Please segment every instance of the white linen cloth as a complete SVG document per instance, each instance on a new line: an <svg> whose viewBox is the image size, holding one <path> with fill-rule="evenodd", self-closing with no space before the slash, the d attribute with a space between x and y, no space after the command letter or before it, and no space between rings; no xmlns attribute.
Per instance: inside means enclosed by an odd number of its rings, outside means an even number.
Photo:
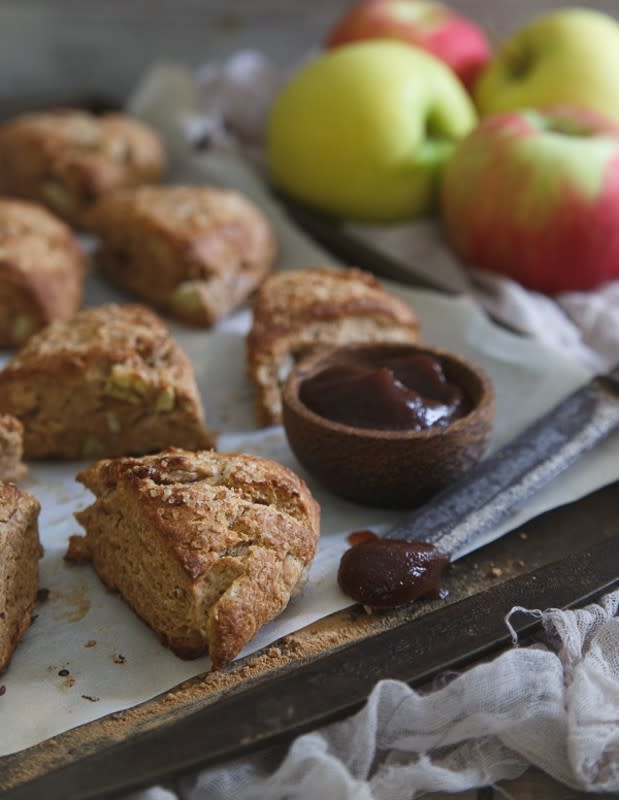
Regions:
<svg viewBox="0 0 619 800"><path fill-rule="evenodd" d="M476 666L435 691L421 695L400 682L385 680L377 684L363 710L346 720L296 739L279 767L270 774L281 755L279 748L181 781L175 793L159 788L133 794L132 799L166 800L178 796L185 800L312 800L319 797L348 800L402 800L429 791L460 791L519 776L532 763L569 786L592 791L619 792L619 591L579 611L533 610L542 619L547 645L512 649L488 663ZM471 292L493 315L508 324L574 356L593 369L607 369L619 360L619 281L591 293L567 293L552 300L494 275L464 270L442 242L438 224L425 221L408 226L350 226L351 230L402 260L422 264L446 287ZM186 157L187 139L215 141L220 146L259 148L269 100L278 80L262 55L242 52L220 68L210 65L198 72L195 81L181 68L161 67L149 75L132 100L133 110L157 122L177 156ZM169 97L162 112L161 95Z"/></svg>
<svg viewBox="0 0 619 800"><path fill-rule="evenodd" d="M313 800L320 797L341 800L403 800L430 791L461 791L520 776L532 763L567 785L588 791L619 792L619 617L619 591L578 611L530 611L541 618L548 646L517 647L452 679L445 687L423 695L398 681L385 680L377 683L364 708L352 717L296 739L278 769L267 776L270 754L201 773L181 782L177 790L182 800ZM159 795L142 792L134 797L157 800Z"/></svg>
<svg viewBox="0 0 619 800"><path fill-rule="evenodd" d="M448 290L468 293L497 320L517 331L530 335L550 346L570 355L594 371L606 371L619 362L619 281L609 282L593 291L585 292L564 292L552 298L526 289L516 282L493 273L476 269L465 269L444 240L440 223L437 219L424 219L412 223L388 226L349 224L347 230L363 241L389 255L397 261L415 266L416 271Z"/></svg>

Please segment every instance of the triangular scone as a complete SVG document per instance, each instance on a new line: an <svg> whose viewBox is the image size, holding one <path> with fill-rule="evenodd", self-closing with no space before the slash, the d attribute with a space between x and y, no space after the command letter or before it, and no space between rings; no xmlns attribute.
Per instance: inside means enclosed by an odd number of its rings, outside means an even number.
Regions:
<svg viewBox="0 0 619 800"><path fill-rule="evenodd" d="M101 242L96 259L108 279L136 297L192 325L208 328L243 303L259 285L271 268L277 249L274 233L266 216L247 197L236 191L206 186L173 186L143 187L115 192L97 205L90 219Z"/></svg>
<svg viewBox="0 0 619 800"><path fill-rule="evenodd" d="M297 270L286 270L268 277L257 292L253 302L253 326L247 340L248 372L256 391L256 417L259 425L271 425L281 422L282 409L281 388L296 361L311 352L329 347L358 343L389 342L415 342L417 337L418 321L413 310L402 301L387 293L373 276L356 269L339 269L319 267Z"/></svg>
<svg viewBox="0 0 619 800"><path fill-rule="evenodd" d="M158 182L165 165L165 156L161 142L156 132L144 124L121 113L95 114L77 109L57 109L49 111L25 113L0 125L0 192L40 202L74 226L88 228L89 213L96 201L124 187Z"/></svg>
<svg viewBox="0 0 619 800"><path fill-rule="evenodd" d="M231 661L265 623L277 616L303 581L319 538L319 507L302 480L288 469L268 459L235 453L197 452L172 449L150 456L100 461L79 475L77 479L95 494L97 502L75 516L86 531L86 537L72 537L68 560L91 560L103 583L119 592L141 618L155 630L165 644L181 657L194 658L208 651L215 669Z"/></svg>
<svg viewBox="0 0 619 800"><path fill-rule="evenodd" d="M39 503L31 494L13 485L0 482L0 673L8 666L15 648L30 625L38 588L38 561L42 554L38 533Z"/></svg>
<svg viewBox="0 0 619 800"><path fill-rule="evenodd" d="M161 320L146 308L135 305L107 305L80 312L70 320L53 323L30 339L0 374L0 413L8 413L18 418L24 426L24 450L26 457L90 458L156 452L168 446L179 446L194 449L211 447L213 439L205 428L200 400L189 360L170 336Z"/></svg>

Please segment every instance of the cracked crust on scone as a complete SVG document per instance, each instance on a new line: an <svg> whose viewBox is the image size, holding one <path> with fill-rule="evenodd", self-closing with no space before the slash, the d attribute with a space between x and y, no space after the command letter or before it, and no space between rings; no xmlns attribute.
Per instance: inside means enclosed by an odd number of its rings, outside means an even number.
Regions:
<svg viewBox="0 0 619 800"><path fill-rule="evenodd" d="M40 202L73 225L87 228L90 210L96 201L110 192L124 187L159 182L166 159L159 138L153 130L124 114L112 113L97 116L81 110L61 109L22 115L0 126L0 192Z"/></svg>
<svg viewBox="0 0 619 800"><path fill-rule="evenodd" d="M95 494L95 503L75 516L86 531L85 537L71 537L67 560L90 560L103 582L120 595L177 655L194 659L208 651L215 669L231 661L262 627L280 613L303 582L319 538L319 508L303 481L288 469L268 459L236 453L197 452L171 449L152 456L101 461L80 474L77 479Z"/></svg>
<svg viewBox="0 0 619 800"><path fill-rule="evenodd" d="M78 309L81 303L85 269L84 255L69 227L56 218L44 208L31 203L0 197L0 347L18 347L30 336L53 320L70 318Z"/></svg>
<svg viewBox="0 0 619 800"><path fill-rule="evenodd" d="M39 503L31 494L13 485L0 482L0 673L7 668L15 648L25 633L31 622L38 589L38 561L42 554L38 533Z"/></svg>
<svg viewBox="0 0 619 800"><path fill-rule="evenodd" d="M158 317L143 306L112 304L82 311L66 322L55 322L31 338L0 373L0 412L15 415L24 425L24 450L27 458L94 458L155 452L170 445L196 449L212 447L212 436L205 428L203 414L191 364Z"/></svg>
<svg viewBox="0 0 619 800"><path fill-rule="evenodd" d="M280 423L282 416L281 389L295 362L309 353L330 347L356 343L389 342L416 342L418 332L418 320L411 308L403 302L387 293L374 277L357 269L341 269L318 267L280 272L268 277L253 298L253 325L247 339L248 372L256 392L256 418L259 425L264 426Z"/></svg>
<svg viewBox="0 0 619 800"><path fill-rule="evenodd" d="M26 465L22 462L23 452L23 426L19 420L12 415L0 415L0 481L18 481L24 478L27 473Z"/></svg>
<svg viewBox="0 0 619 800"><path fill-rule="evenodd" d="M92 214L93 227L102 240L96 259L106 277L115 284L152 305L191 325L209 327L244 302L262 281L270 269L276 253L275 238L268 220L250 201L238 192L204 186L169 186L165 187L144 187L117 193L101 202Z"/></svg>

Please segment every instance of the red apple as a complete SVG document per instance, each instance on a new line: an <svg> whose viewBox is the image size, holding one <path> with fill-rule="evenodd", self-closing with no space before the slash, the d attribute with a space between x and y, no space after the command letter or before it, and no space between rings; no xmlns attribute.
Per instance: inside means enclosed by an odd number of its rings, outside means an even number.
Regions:
<svg viewBox="0 0 619 800"><path fill-rule="evenodd" d="M344 15L329 34L326 44L329 48L364 39L395 38L427 50L452 68L467 88L471 90L481 70L491 58L491 49L487 38L479 27L441 3L421 0L363 0Z"/></svg>
<svg viewBox="0 0 619 800"><path fill-rule="evenodd" d="M573 107L559 107L551 109L525 110L488 117L468 136L457 145L443 175L442 206L448 240L465 261L471 265L503 274L532 289L548 293L570 290L587 290L619 276L619 125L595 112Z"/></svg>

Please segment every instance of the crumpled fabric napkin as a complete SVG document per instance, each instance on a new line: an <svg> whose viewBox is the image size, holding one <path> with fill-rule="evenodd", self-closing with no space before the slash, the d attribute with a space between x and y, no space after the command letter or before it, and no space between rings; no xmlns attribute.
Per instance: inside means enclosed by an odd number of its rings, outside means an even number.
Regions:
<svg viewBox="0 0 619 800"><path fill-rule="evenodd" d="M186 800L314 800L321 797L343 800L403 800L427 791L458 792L517 777L533 764L565 784L586 791L619 792L619 617L619 590L596 603L575 611L550 610L526 612L541 617L546 645L514 647L488 663L477 665L435 691L420 693L398 681L386 680L377 683L364 708L352 717L296 739L278 767L271 773L280 748L184 779L171 794L137 793L132 800L165 800L176 797Z"/></svg>
<svg viewBox="0 0 619 800"><path fill-rule="evenodd" d="M514 648L489 663L476 666L435 691L422 695L401 682L386 680L377 684L363 710L349 719L298 738L286 754L278 747L181 781L174 791L158 788L130 795L133 800L263 800L312 800L317 797L357 800L398 800L427 791L462 791L519 776L532 763L567 785L591 791L619 792L619 591L580 611L531 611L542 618L548 646ZM496 318L577 358L593 369L607 369L617 361L619 350L619 281L591 293L569 293L553 299L526 290L511 281L480 271L465 270L442 240L440 224L426 219L407 226L349 226L351 231L401 260L423 267L446 288L470 292ZM272 94L281 79L259 53L240 53L221 66L207 65L193 77L181 67L157 67L145 80L132 100L133 109L146 116L160 112L162 92L169 98L164 116L157 119L174 157L185 158L188 140L201 147L213 141L220 147L241 148L242 154L259 162L266 114Z"/></svg>
<svg viewBox="0 0 619 800"><path fill-rule="evenodd" d="M440 222L435 219L423 219L411 223L392 225L347 224L347 231L366 243L387 254L397 261L414 266L416 272L449 291L469 293L495 319L519 332L530 335L550 346L570 355L593 371L605 371L619 363L619 281L613 281L589 292L568 292L552 297L528 290L512 280L486 271L464 267L445 241Z"/></svg>

